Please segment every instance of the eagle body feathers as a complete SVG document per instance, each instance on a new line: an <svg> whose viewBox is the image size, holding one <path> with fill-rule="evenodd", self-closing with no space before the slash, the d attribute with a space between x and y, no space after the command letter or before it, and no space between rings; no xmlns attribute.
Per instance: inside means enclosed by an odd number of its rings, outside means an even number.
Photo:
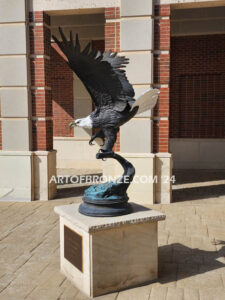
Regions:
<svg viewBox="0 0 225 300"><path fill-rule="evenodd" d="M76 37L76 43L74 44L72 32L70 32L70 39L68 42L61 28L59 30L62 40L62 42L58 40L54 35L53 38L67 58L69 67L73 70L83 83L90 95L95 106L95 110L86 118L75 120L75 122L71 123L71 126L76 125L81 127L100 128L99 132L93 135L89 143L91 144L96 137L100 137L104 142L106 138L106 145L102 150L106 152L111 152L116 139L119 127L131 119L137 112L139 106L134 107L135 100L134 97L135 94L132 86L127 79L124 68L129 61L129 59L123 56L119 56L111 51L102 53L95 49L90 50L91 46L90 42L82 52L77 34Z"/></svg>

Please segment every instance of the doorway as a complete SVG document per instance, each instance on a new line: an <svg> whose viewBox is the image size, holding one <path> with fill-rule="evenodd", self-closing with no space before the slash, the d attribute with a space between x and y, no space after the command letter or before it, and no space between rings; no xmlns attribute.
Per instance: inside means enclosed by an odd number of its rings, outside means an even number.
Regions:
<svg viewBox="0 0 225 300"><path fill-rule="evenodd" d="M225 7L220 7L208 8L204 8L180 9L172 11L171 18L171 58L170 99L170 150L173 154L173 167L177 182L173 190L173 201L205 199L215 197L219 197L225 195L225 109L225 32L224 28L225 20L225 14L221 14L221 11L225 12Z"/></svg>

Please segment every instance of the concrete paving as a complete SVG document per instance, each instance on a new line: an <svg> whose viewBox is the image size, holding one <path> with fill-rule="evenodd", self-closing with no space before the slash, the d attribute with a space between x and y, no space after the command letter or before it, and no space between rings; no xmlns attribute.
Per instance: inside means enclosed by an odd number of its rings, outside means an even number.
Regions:
<svg viewBox="0 0 225 300"><path fill-rule="evenodd" d="M156 300L174 300L178 299L191 300L225 300L225 195L219 195L215 198L211 197L200 200L183 201L169 205L155 205L150 207L166 213L167 219L159 223L159 282L95 298L103 300ZM81 294L59 271L59 230L58 217L53 210L54 206L59 205L80 202L81 198L78 191L75 198L71 190L67 195L62 191L57 200L46 202L18 203L0 203L0 300L13 300L28 299L49 300L64 299L83 300L88 298Z"/></svg>

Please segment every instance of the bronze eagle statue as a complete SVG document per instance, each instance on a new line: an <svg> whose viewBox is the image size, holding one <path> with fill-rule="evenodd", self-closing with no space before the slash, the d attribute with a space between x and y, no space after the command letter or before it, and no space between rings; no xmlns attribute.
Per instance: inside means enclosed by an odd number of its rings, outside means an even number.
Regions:
<svg viewBox="0 0 225 300"><path fill-rule="evenodd" d="M79 212L85 215L92 216L116 216L131 213L132 207L128 202L129 198L127 194L127 190L135 174L135 168L131 163L121 156L113 151L113 147L116 140L119 128L137 114L155 107L159 92L157 89L151 89L147 91L135 100L135 95L134 90L127 78L124 68L130 60L124 56L120 56L111 51L102 53L95 49L91 49L90 42L82 51L80 44L79 39L77 34L75 44L72 31L68 42L61 28L58 28L63 42L58 40L54 35L53 38L67 58L69 67L73 70L85 86L91 97L95 106L94 110L90 115L85 118L74 120L69 127L76 126L90 128L99 128L98 132L90 138L89 145L97 138L102 138L104 147L96 155L97 159L113 158L119 162L124 169L124 173L119 179L100 184L94 185L85 190L83 197L83 202L79 208Z"/></svg>
<svg viewBox="0 0 225 300"><path fill-rule="evenodd" d="M95 109L87 118L78 119L71 123L69 127L76 126L90 128L99 128L98 132L92 136L89 142L90 146L96 138L102 138L104 148L100 151L107 153L111 153L120 127L131 119L136 114L152 108L155 106L158 96L159 91L156 89L150 89L136 100L134 98L135 94L132 86L127 79L124 68L130 60L124 56L119 56L111 51L102 53L96 49L91 49L91 43L88 43L86 47L81 51L81 47L77 33L76 38L76 44L74 41L72 32L70 32L70 41L67 40L61 28L58 28L63 42L58 40L54 35L53 38L67 58L69 66L81 80L89 93L95 105Z"/></svg>

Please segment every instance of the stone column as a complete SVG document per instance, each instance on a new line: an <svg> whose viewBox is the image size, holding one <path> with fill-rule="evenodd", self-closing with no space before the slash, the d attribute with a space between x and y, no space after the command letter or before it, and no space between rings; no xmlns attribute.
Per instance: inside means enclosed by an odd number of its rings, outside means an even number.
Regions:
<svg viewBox="0 0 225 300"><path fill-rule="evenodd" d="M152 87L159 88L161 92L155 114L150 111L138 115L122 127L120 131L120 147L121 155L125 157L135 165L137 178L132 184L128 191L130 198L135 202L148 204L153 203L169 203L171 200L171 184L170 180L172 167L171 158L169 151L169 88L169 49L170 31L168 27L170 23L169 17L170 5L163 5L160 10L158 5L154 16L153 7L153 1L145 0L141 1L135 0L121 0L121 10L120 19L117 14L117 22L120 22L120 49L120 54L130 58L130 63L127 67L127 76L135 91L136 98L142 93ZM113 46L118 37L114 34L113 25L114 20L109 20L109 15L106 19L108 30L106 30L106 43L108 50ZM122 171L120 167L112 161L103 162L104 175L119 175ZM154 80L153 77L153 53L156 55L154 63ZM156 26L155 35L154 37L153 22L155 21ZM153 141L153 122L155 122L154 131L154 144ZM155 79L159 75L161 82ZM153 42L155 36L155 44Z"/></svg>
<svg viewBox="0 0 225 300"><path fill-rule="evenodd" d="M105 21L106 19L105 28L105 51L109 51L111 50L114 52L120 52L120 7L106 7L105 10ZM120 151L120 132L118 132L116 142L114 146L114 151Z"/></svg>
<svg viewBox="0 0 225 300"><path fill-rule="evenodd" d="M154 121L154 143L153 150L156 154L155 164L156 166L156 174L158 179L156 187L155 199L156 203L171 203L172 194L171 196L172 188L171 180L172 172L172 156L169 152L169 98L170 88L169 84L170 78L170 5L156 5L154 15L154 86L160 90L160 94L158 102L154 112L153 123Z"/></svg>
<svg viewBox="0 0 225 300"><path fill-rule="evenodd" d="M153 15L152 1L146 0L141 1L137 0L121 0L121 17L120 24L121 28L120 41L120 55L124 55L130 59L130 64L126 67L127 76L135 91L135 98L137 99L139 95L148 90L151 86L153 82L152 61L153 57L152 51L153 47L153 24L152 13ZM121 155L125 157L134 164L136 169L137 181L134 181L128 191L131 201L148 204L154 203L154 183L152 182L154 175L154 154L152 154L152 114L150 110L136 116L122 127L120 133L120 147ZM118 169L117 165L115 168Z"/></svg>
<svg viewBox="0 0 225 300"><path fill-rule="evenodd" d="M152 1L146 0L141 1L135 0L121 0L121 55L124 55L130 59L130 63L127 67L127 76L130 82L133 86L135 90L135 98L137 98L140 94L149 89L152 83L152 60L153 38ZM132 153L148 153L152 152L152 129L151 112L149 111L138 115L122 127L121 128L121 152Z"/></svg>
<svg viewBox="0 0 225 300"><path fill-rule="evenodd" d="M1 42L0 49L0 87L1 109L2 133L2 149L0 153L0 200L25 201L30 201L35 199L35 186L46 179L45 185L48 185L48 176L43 176L36 167L35 160L36 155L33 151L32 126L32 114L30 68L28 25L28 9L26 0L0 0L0 38ZM49 200L49 191L47 187L47 191L44 198ZM51 173L46 169L46 175Z"/></svg>
<svg viewBox="0 0 225 300"><path fill-rule="evenodd" d="M29 44L27 43L28 29L28 20L27 16L28 12L27 6L25 0L1 0L0 5L0 38L1 42L0 47L0 86L1 108L2 132L2 151L0 151L0 195L1 199L30 200L34 199L32 168L33 155L31 151L32 144L31 133L31 107L29 69Z"/></svg>

